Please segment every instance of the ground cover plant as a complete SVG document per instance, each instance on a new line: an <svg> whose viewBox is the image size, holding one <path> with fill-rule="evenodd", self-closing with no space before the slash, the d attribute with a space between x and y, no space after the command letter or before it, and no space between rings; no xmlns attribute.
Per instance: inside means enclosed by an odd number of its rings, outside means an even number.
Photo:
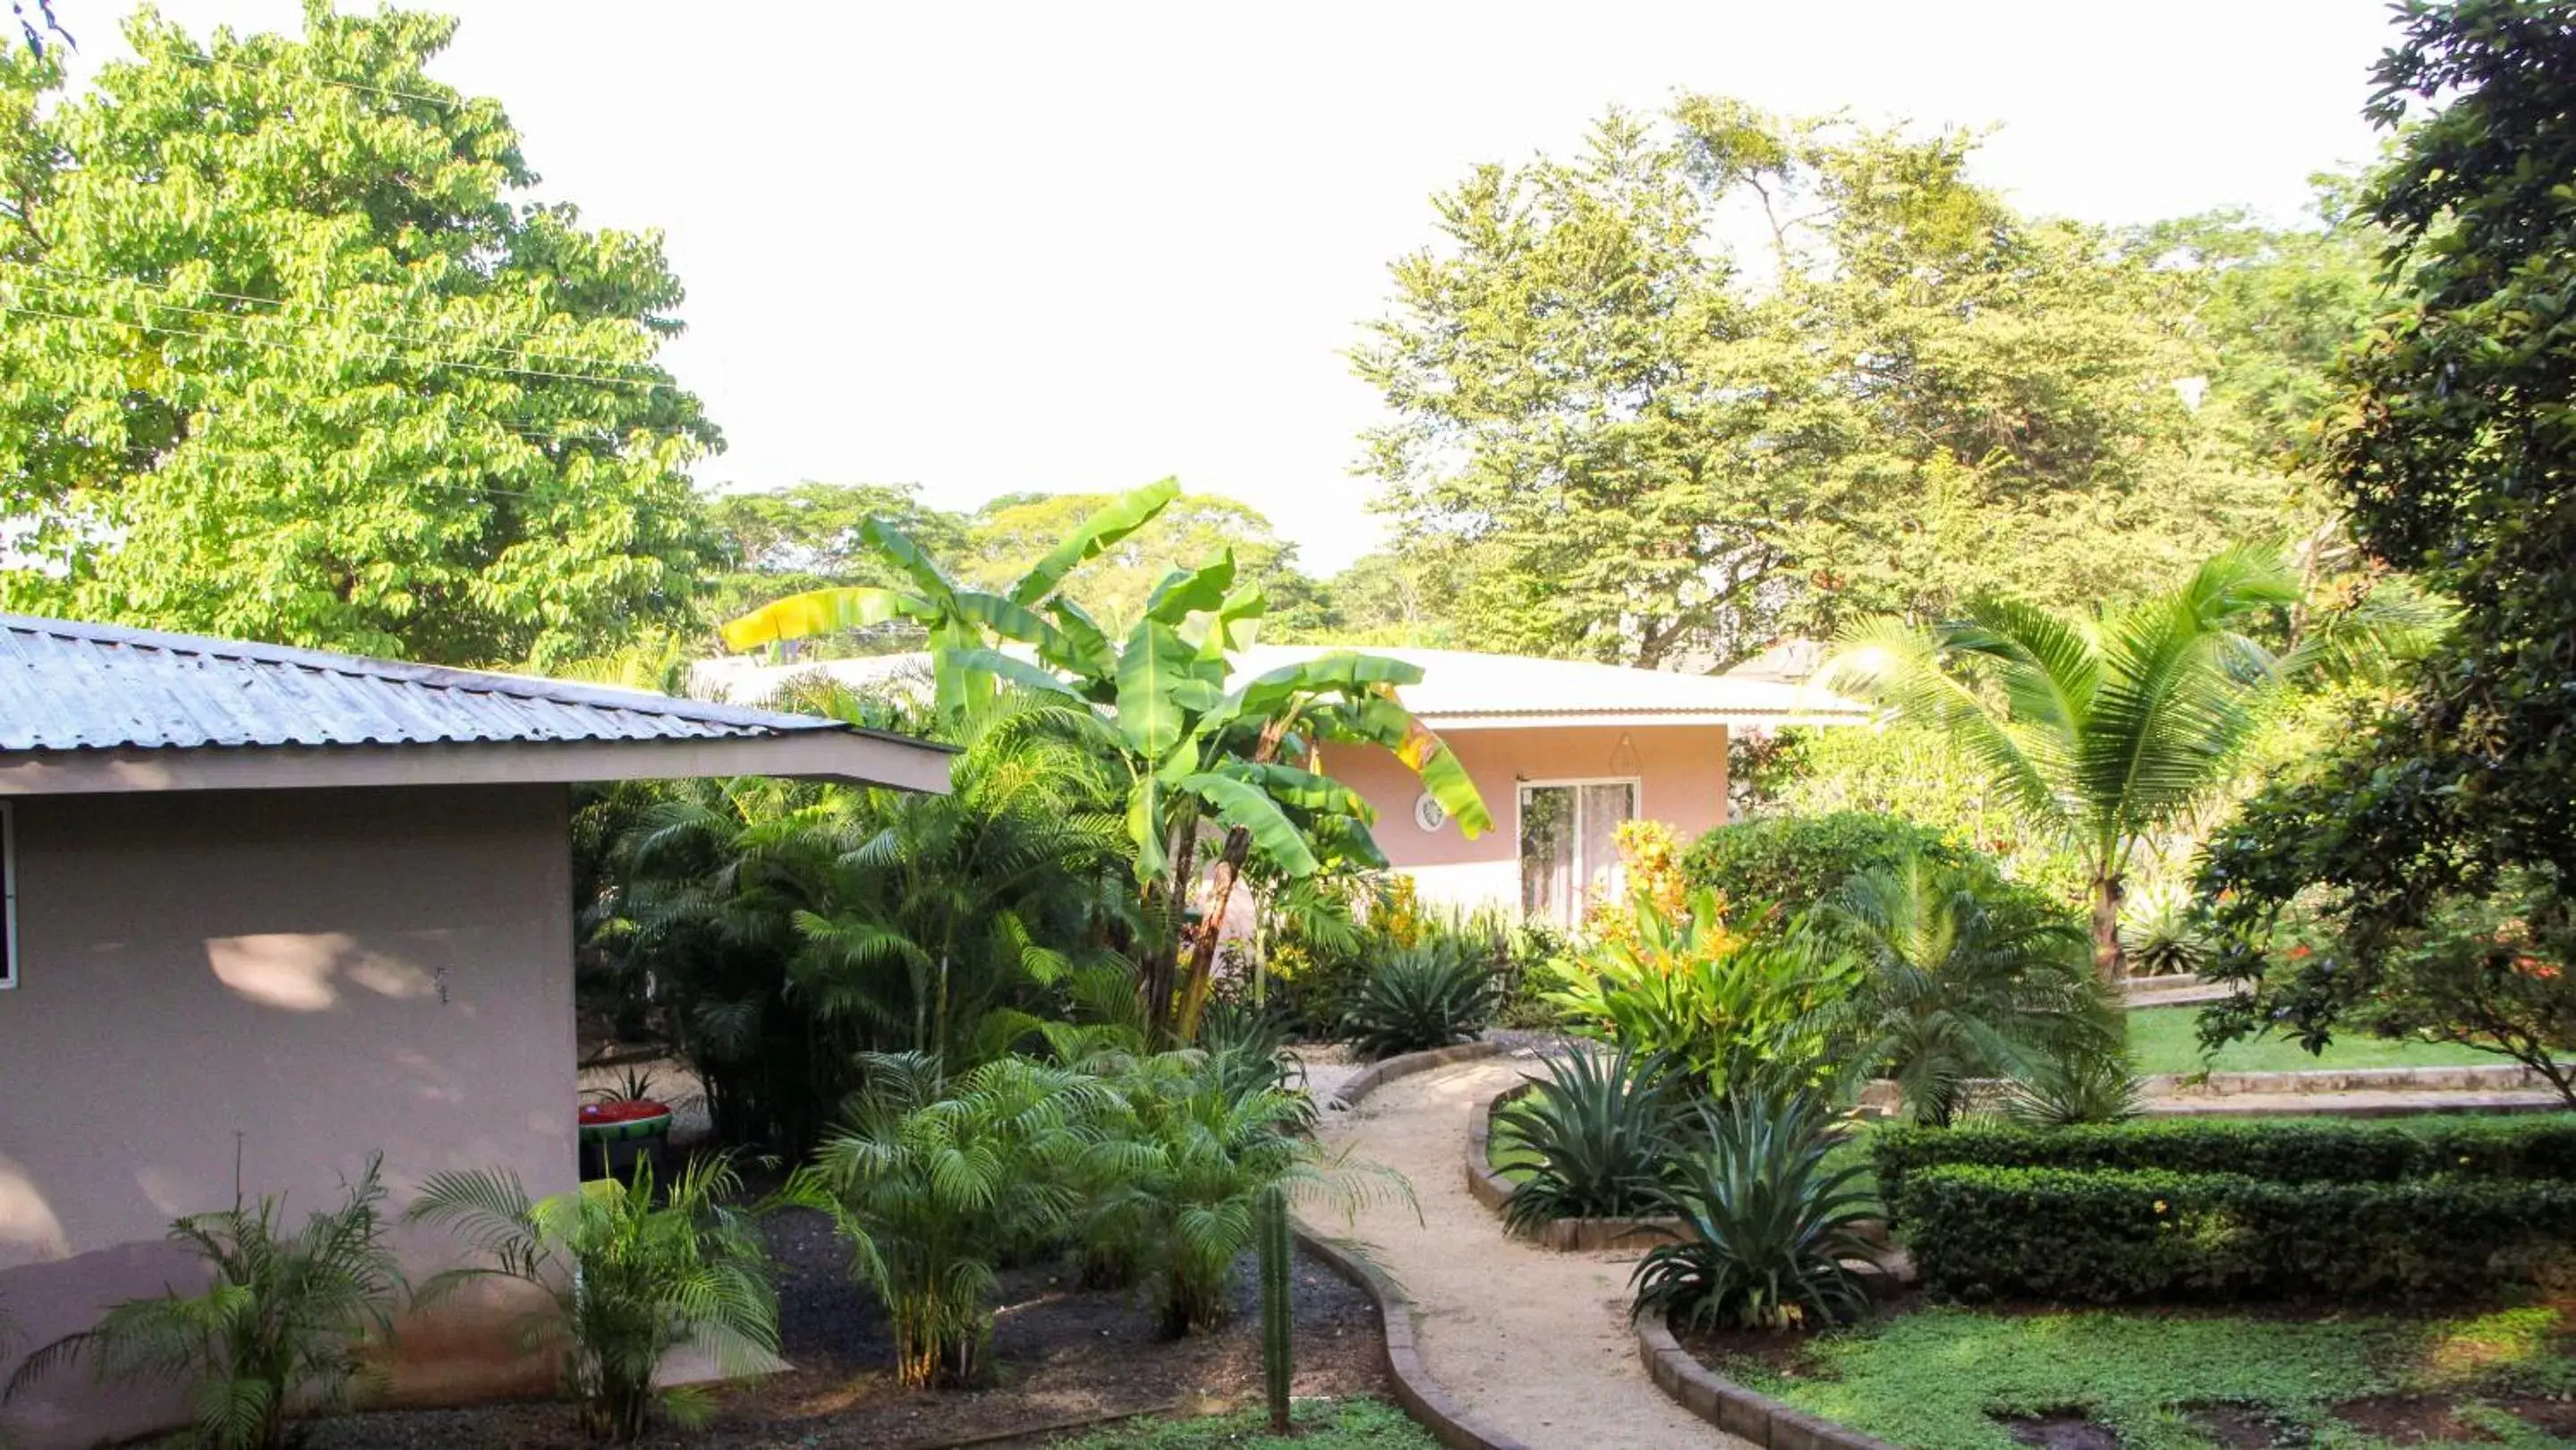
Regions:
<svg viewBox="0 0 2576 1450"><path fill-rule="evenodd" d="M2117 1311L2018 1313L1929 1308L1806 1340L1793 1354L1760 1354L1704 1343L1702 1353L1738 1382L1845 1425L1921 1450L2015 1450L2009 1419L2081 1418L2117 1436L2122 1450L2207 1450L2216 1445L2310 1444L2321 1450L2370 1450L2391 1443L2368 1432L2412 1396L2430 1397L2420 1423L2442 1417L2514 1450L2564 1445L2576 1430L2576 1327L2565 1309L2533 1306L2417 1318L2372 1315L2315 1319Z"/></svg>
<svg viewBox="0 0 2576 1450"><path fill-rule="evenodd" d="M2139 1074L2193 1075L2204 1071L2260 1072L2501 1065L2504 1060L2495 1053L2456 1043L2430 1042L2410 1037L2388 1038L2352 1030L2339 1031L2319 1052L2312 1052L2293 1036L2269 1033L2232 1041L2210 1052L2200 1038L2201 1010L2195 1006L2140 1008L2128 1013L2128 1046L2131 1063Z"/></svg>

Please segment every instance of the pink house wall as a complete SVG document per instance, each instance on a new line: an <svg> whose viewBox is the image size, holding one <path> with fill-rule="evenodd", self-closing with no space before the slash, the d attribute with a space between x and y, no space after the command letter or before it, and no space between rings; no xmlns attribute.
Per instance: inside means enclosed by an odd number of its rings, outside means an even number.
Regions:
<svg viewBox="0 0 2576 1450"><path fill-rule="evenodd" d="M1327 748L1323 763L1328 773L1360 793L1379 811L1373 834L1393 866L1413 875L1426 898L1467 905L1495 902L1517 906L1519 896L1517 811L1520 782L1632 777L1639 781L1639 816L1672 824L1688 837L1726 823L1728 730L1722 726L1586 726L1455 729L1443 732L1494 817L1496 828L1471 842L1453 820L1426 834L1413 816L1420 783L1391 753L1375 748Z"/></svg>
<svg viewBox="0 0 2576 1450"><path fill-rule="evenodd" d="M110 1301L200 1284L189 1259L161 1242L170 1218L230 1205L237 1145L247 1195L284 1191L289 1223L338 1200L338 1184L381 1148L396 1214L424 1174L444 1168L509 1167L539 1196L574 1186L575 1062L566 789L557 786L37 796L14 803L21 986L0 993L0 1298L28 1348L84 1326ZM470 1310L406 1327L394 1371L397 1394L420 1398L546 1383L548 1367L526 1362ZM172 1392L98 1392L85 1366L55 1374L0 1415L27 1450L78 1445L171 1423L179 1406ZM406 1229L397 1238L416 1274L452 1261L446 1239Z"/></svg>

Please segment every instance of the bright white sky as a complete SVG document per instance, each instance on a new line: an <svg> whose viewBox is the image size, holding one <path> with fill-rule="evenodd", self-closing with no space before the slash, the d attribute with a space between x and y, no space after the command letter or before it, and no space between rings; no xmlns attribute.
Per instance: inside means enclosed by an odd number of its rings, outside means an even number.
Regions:
<svg viewBox="0 0 2576 1450"><path fill-rule="evenodd" d="M1998 126L1978 171L2030 210L2122 223L2240 203L2287 221L2304 206L2309 172L2369 157L2376 142L2358 118L2368 66L2390 39L2383 0L1842 0L1823 6L1748 0L1462 0L1297 4L727 4L701 0L429 0L465 20L436 75L506 103L549 198L573 200L594 224L661 228L689 296L669 366L703 396L731 446L698 470L709 483L770 488L802 479L921 483L933 502L964 508L1005 490L1115 490L1176 473L1190 490L1234 494L1267 512L1317 573L1336 569L1379 538L1366 483L1348 471L1378 406L1344 356L1387 297L1386 262L1431 239L1430 198L1480 162L1567 151L1608 104L1651 109L1679 88L1738 96L1776 110ZM297 29L296 0L160 0L164 13L194 28ZM126 0L55 0L91 62L123 50L106 21Z"/></svg>

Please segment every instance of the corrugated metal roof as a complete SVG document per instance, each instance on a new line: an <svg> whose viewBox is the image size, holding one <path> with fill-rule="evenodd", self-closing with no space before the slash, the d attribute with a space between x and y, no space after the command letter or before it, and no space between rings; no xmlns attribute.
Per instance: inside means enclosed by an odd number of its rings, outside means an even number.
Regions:
<svg viewBox="0 0 2576 1450"><path fill-rule="evenodd" d="M850 728L841 722L565 681L411 664L324 652L0 613L0 750L181 749L211 746L327 746L376 744L583 742L747 738Z"/></svg>
<svg viewBox="0 0 2576 1450"><path fill-rule="evenodd" d="M1259 645L1245 650L1234 658L1234 684L1280 666L1346 651L1393 658L1421 667L1423 678L1400 692L1407 707L1432 724L1511 723L1595 723L1614 716L1646 723L1867 721L1873 712L1859 702L1805 684L1733 675L1693 675L1587 662L1408 647ZM693 687L741 700L765 699L799 676L822 675L852 686L927 691L927 654L916 653L769 666L745 655L699 662Z"/></svg>
<svg viewBox="0 0 2576 1450"><path fill-rule="evenodd" d="M1867 719L1868 706L1809 686L1724 675L1695 675L1590 662L1407 647L1357 647L1356 652L1387 657L1420 667L1424 678L1401 691L1406 707L1430 722L1498 717L1778 717ZM1254 646L1237 658L1237 674L1250 675L1350 648L1341 646Z"/></svg>

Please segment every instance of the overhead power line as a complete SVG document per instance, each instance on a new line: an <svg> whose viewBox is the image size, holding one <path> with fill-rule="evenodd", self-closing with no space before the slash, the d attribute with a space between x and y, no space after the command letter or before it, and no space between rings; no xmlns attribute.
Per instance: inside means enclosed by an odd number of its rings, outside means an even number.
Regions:
<svg viewBox="0 0 2576 1450"><path fill-rule="evenodd" d="M578 382L687 395L687 391L674 382L489 364L464 359L424 356L400 350L361 352L358 357L380 361L402 361L421 367L460 369L489 375ZM29 308L0 303L0 310L23 315L98 326L127 327L158 334L190 337L286 352L297 351L273 341L231 332L209 332L117 317ZM177 311L207 311L160 304ZM228 313L210 313L215 316L238 317Z"/></svg>
<svg viewBox="0 0 2576 1450"><path fill-rule="evenodd" d="M583 369L614 367L659 370L657 363L597 358L576 353L428 335L396 329L434 320L362 309L259 297L207 288L182 288L176 284L92 273L52 265L0 258L0 266L73 279L103 288L127 286L170 294L194 295L350 319L377 337L427 346L461 346L473 350L570 363ZM177 311L237 321L285 321L284 316L195 307L173 302L149 304ZM53 282L33 281L26 284L46 291L79 296L78 289ZM513 338L541 337L540 329L504 328L501 335ZM396 324L398 328L370 329L363 325L370 322ZM662 379L631 379L640 382L658 382Z"/></svg>

